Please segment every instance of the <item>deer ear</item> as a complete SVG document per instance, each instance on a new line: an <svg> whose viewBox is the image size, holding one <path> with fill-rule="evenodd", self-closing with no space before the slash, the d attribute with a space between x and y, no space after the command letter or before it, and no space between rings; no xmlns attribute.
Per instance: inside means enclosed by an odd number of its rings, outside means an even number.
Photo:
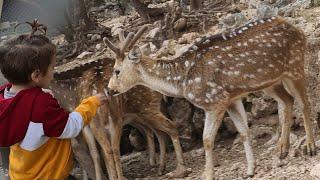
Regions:
<svg viewBox="0 0 320 180"><path fill-rule="evenodd" d="M145 44L141 46L141 50L143 55L148 56L151 54L151 48L149 43L148 43L146 44Z"/></svg>
<svg viewBox="0 0 320 180"><path fill-rule="evenodd" d="M139 62L142 55L142 53L139 47L138 46L134 46L131 51L130 51L128 55L128 59L135 62Z"/></svg>

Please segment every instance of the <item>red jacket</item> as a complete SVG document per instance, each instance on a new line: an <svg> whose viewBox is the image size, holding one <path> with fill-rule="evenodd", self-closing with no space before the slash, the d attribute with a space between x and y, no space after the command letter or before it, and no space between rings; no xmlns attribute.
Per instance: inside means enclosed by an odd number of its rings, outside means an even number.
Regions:
<svg viewBox="0 0 320 180"><path fill-rule="evenodd" d="M63 131L68 119L69 113L60 107L56 99L53 98L50 94L43 92L41 88L37 87L32 88L23 90L18 93L14 98L4 99L4 91L6 87L11 87L11 84L7 84L0 87L0 147L7 147L15 144L23 140L27 131L30 121L37 123L43 123L44 127L44 132L46 136L51 137L58 137Z"/></svg>

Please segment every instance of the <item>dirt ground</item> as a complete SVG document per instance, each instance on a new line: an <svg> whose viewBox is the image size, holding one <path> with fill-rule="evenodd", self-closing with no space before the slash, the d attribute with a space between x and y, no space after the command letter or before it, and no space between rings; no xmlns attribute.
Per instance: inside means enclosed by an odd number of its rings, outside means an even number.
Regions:
<svg viewBox="0 0 320 180"><path fill-rule="evenodd" d="M259 133L254 137L253 144L254 153L256 160L256 175L252 178L246 178L253 180L309 180L314 179L310 176L310 172L313 167L320 162L320 156L319 154L313 157L306 156L299 153L292 148L290 149L290 153L286 159L280 161L277 157L276 152L276 145L272 144L271 146L265 144L271 139L270 135L264 134L264 128L257 127L253 130ZM226 141L217 141L217 147L214 152L218 157L219 166L215 168L216 180L234 180L245 179L246 167L246 161L243 147L241 143L234 144L234 139L227 139ZM124 174L128 179L153 180L168 179L166 176L157 176L157 167L151 167L148 163L148 157L147 152L142 152L142 155L132 159L129 161L123 164ZM205 162L204 155L204 150L201 146L200 148L184 153L185 163L191 172L187 177L179 179L200 179ZM166 173L175 169L175 156L172 152L168 154L168 158ZM303 133L303 129L293 131L293 134L299 134ZM294 137L299 139L303 136L299 136Z"/></svg>

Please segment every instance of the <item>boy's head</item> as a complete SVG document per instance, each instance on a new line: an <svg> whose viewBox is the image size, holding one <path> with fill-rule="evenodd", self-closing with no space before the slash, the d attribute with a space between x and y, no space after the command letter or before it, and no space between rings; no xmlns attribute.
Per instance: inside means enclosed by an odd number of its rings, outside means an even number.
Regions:
<svg viewBox="0 0 320 180"><path fill-rule="evenodd" d="M53 78L53 73L55 62L56 47L46 36L42 35L21 35L6 42L3 47L0 47L0 69L4 76L10 83L18 85L29 85L43 87L47 87Z"/></svg>

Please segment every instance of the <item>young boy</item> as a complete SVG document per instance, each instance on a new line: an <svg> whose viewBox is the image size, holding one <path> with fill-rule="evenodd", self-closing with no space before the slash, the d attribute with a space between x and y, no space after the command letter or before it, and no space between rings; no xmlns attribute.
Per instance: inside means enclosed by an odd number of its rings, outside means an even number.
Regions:
<svg viewBox="0 0 320 180"><path fill-rule="evenodd" d="M106 96L99 94L88 98L82 101L75 111L70 113L61 108L55 98L51 95L43 91L42 88L47 88L50 82L53 78L54 67L56 62L55 55L56 51L55 47L48 38L42 35L22 35L7 42L4 46L0 48L0 65L1 71L10 84L0 87L0 147L6 147L10 146L9 171L10 180L61 180L67 178L72 168L72 155L71 142L70 138L76 137L84 126L88 124L96 113L97 108L107 100Z"/></svg>

